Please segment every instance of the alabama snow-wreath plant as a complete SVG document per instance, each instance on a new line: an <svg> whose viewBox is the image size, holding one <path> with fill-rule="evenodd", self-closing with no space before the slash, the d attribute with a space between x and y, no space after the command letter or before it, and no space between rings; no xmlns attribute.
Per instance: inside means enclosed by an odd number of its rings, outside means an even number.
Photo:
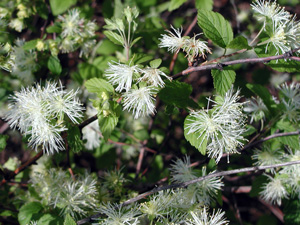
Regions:
<svg viewBox="0 0 300 225"><path fill-rule="evenodd" d="M238 0L228 2L208 0L131 1L21 0L1 0L0 5L0 176L0 216L2 224L41 224L169 225L280 224L299 224L300 196L300 26L298 1L255 0L250 3Z"/></svg>

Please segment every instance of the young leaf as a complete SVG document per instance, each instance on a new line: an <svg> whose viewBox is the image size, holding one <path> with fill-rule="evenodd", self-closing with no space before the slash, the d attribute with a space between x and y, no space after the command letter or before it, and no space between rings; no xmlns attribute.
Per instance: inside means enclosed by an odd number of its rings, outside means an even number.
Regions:
<svg viewBox="0 0 300 225"><path fill-rule="evenodd" d="M198 24L202 29L206 37L210 39L217 45L223 48L226 48L233 39L233 32L229 22L220 14L219 13L205 10L198 10Z"/></svg>
<svg viewBox="0 0 300 225"><path fill-rule="evenodd" d="M190 107L195 108L199 108L198 104L196 103L189 97L192 92L192 86L186 83L181 82L177 81L170 81L166 80L164 89L163 87L158 94L159 98L164 102L169 105L174 105L180 108L185 108Z"/></svg>
<svg viewBox="0 0 300 225"><path fill-rule="evenodd" d="M46 29L47 33L61 33L62 31L61 25L58 23L54 23L54 25L50 26L49 25Z"/></svg>
<svg viewBox="0 0 300 225"><path fill-rule="evenodd" d="M162 61L161 59L157 59L150 61L150 67L153 68L157 68L161 65Z"/></svg>
<svg viewBox="0 0 300 225"><path fill-rule="evenodd" d="M63 225L76 225L76 223L73 219L68 213L65 218L64 223Z"/></svg>
<svg viewBox="0 0 300 225"><path fill-rule="evenodd" d="M121 112L121 107L118 103L111 101L109 102L110 106L109 109L102 110L99 114L98 112L98 120L100 129L104 139L107 141L118 122L119 117Z"/></svg>
<svg viewBox="0 0 300 225"><path fill-rule="evenodd" d="M196 132L188 134L188 128L189 124L193 123L195 118L190 115L188 115L185 120L184 123L184 135L187 141L188 139L189 143L197 149L198 149L201 154L205 156L208 139L203 136L205 133L204 131L202 135L201 136L201 132Z"/></svg>
<svg viewBox="0 0 300 225"><path fill-rule="evenodd" d="M50 0L50 4L51 10L53 15L56 16L63 13L67 10L73 5L76 4L77 0Z"/></svg>
<svg viewBox="0 0 300 225"><path fill-rule="evenodd" d="M141 39L142 39L142 37L138 37L136 38L132 41L132 42L130 46L131 47L137 42Z"/></svg>
<svg viewBox="0 0 300 225"><path fill-rule="evenodd" d="M81 138L81 134L79 129L78 126L72 126L71 124L67 124L68 130L68 134L67 138L70 150L71 150L75 153L76 153L80 152L83 148L83 142Z"/></svg>
<svg viewBox="0 0 300 225"><path fill-rule="evenodd" d="M21 225L25 225L30 223L32 217L36 214L37 214L43 209L42 205L38 202L30 202L22 206L19 210L18 216L18 220L20 224Z"/></svg>
<svg viewBox="0 0 300 225"><path fill-rule="evenodd" d="M167 10L172 11L178 8L188 0L171 0L169 7L169 9Z"/></svg>
<svg viewBox="0 0 300 225"><path fill-rule="evenodd" d="M232 70L225 68L227 69L221 70L213 70L211 71L213 79L214 85L214 86L219 94L223 96L231 87L235 80L236 74L234 70Z"/></svg>
<svg viewBox="0 0 300 225"><path fill-rule="evenodd" d="M197 10L212 10L213 8L213 0L195 0L195 3Z"/></svg>
<svg viewBox="0 0 300 225"><path fill-rule="evenodd" d="M100 78L93 78L85 82L85 86L89 92L93 93L110 92L114 93L114 89L112 85L105 80Z"/></svg>
<svg viewBox="0 0 300 225"><path fill-rule="evenodd" d="M62 72L62 68L60 62L58 58L53 56L50 56L47 63L48 68L53 74L58 75Z"/></svg>
<svg viewBox="0 0 300 225"><path fill-rule="evenodd" d="M25 50L29 50L37 48L36 47L37 41L39 40L36 39L34 40L32 40L24 43L23 48Z"/></svg>
<svg viewBox="0 0 300 225"><path fill-rule="evenodd" d="M118 34L112 31L109 31L107 30L103 32L107 38L115 44L120 45L122 45L123 47L124 42L123 38Z"/></svg>
<svg viewBox="0 0 300 225"><path fill-rule="evenodd" d="M248 45L248 41L245 37L241 36L237 36L239 37L234 38L229 44L227 47L227 48L234 49L239 49L237 50L244 49L249 49L253 48Z"/></svg>

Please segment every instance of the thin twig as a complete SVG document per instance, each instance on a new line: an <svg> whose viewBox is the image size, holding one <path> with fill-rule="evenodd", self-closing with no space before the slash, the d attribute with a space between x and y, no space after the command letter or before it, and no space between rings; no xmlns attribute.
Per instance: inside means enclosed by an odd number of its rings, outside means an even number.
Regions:
<svg viewBox="0 0 300 225"><path fill-rule="evenodd" d="M185 188L186 187L192 184L215 177L221 177L239 173L246 172L255 172L268 169L273 168L288 166L298 164L300 164L300 160L296 161L294 161L276 164L264 166L247 167L245 168L231 170L227 171L215 172L202 177L185 182L181 183L177 183L169 185L158 187L151 190L147 192L141 194L122 203L121 206L125 206L131 204L147 197L151 195L160 191L171 189ZM99 213L81 220L77 221L78 225L86 223L91 221L94 219L98 218L101 214Z"/></svg>
<svg viewBox="0 0 300 225"><path fill-rule="evenodd" d="M37 161L43 154L43 150L40 151L40 152L36 154L33 158L30 159L18 168L15 171L11 173L1 181L0 186L6 183L13 178L18 174L24 170L29 166Z"/></svg>

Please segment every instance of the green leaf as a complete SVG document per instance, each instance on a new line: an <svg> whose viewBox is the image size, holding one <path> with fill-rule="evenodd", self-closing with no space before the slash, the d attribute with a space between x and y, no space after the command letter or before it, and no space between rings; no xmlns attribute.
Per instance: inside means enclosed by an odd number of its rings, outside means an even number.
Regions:
<svg viewBox="0 0 300 225"><path fill-rule="evenodd" d="M54 25L50 26L49 25L46 29L47 33L60 33L62 32L62 28L60 24L58 23L54 23Z"/></svg>
<svg viewBox="0 0 300 225"><path fill-rule="evenodd" d="M115 44L120 45L124 46L123 45L124 41L122 37L118 34L112 31L109 31L107 30L103 32L107 38Z"/></svg>
<svg viewBox="0 0 300 225"><path fill-rule="evenodd" d="M96 52L100 55L110 55L116 52L116 51L120 51L123 49L119 46L114 44L114 43L107 39L104 39L101 44L98 48Z"/></svg>
<svg viewBox="0 0 300 225"><path fill-rule="evenodd" d="M114 91L114 89L112 85L105 80L100 78L93 78L85 82L85 86L89 92L94 93L109 92L113 93Z"/></svg>
<svg viewBox="0 0 300 225"><path fill-rule="evenodd" d="M91 78L98 77L102 75L101 71L99 71L99 69L94 65L89 63L83 62L78 65L79 71L80 74L83 79L86 80Z"/></svg>
<svg viewBox="0 0 300 225"><path fill-rule="evenodd" d="M18 220L20 224L20 225L24 225L29 224L29 223L34 215L38 214L43 208L41 204L38 202L31 202L22 206L19 210L18 216Z"/></svg>
<svg viewBox="0 0 300 225"><path fill-rule="evenodd" d="M58 224L62 224L63 218L58 216L53 215L48 213L49 214L43 214L40 219L39 219L37 224L47 225Z"/></svg>
<svg viewBox="0 0 300 225"><path fill-rule="evenodd" d="M0 153L4 150L7 144L7 142L6 142L9 137L8 135L4 135L0 134Z"/></svg>
<svg viewBox="0 0 300 225"><path fill-rule="evenodd" d="M138 37L134 39L131 43L130 47L131 47L137 42L141 39L142 39L142 37Z"/></svg>
<svg viewBox="0 0 300 225"><path fill-rule="evenodd" d="M167 104L172 105L174 105L180 108L185 108L190 107L195 108L199 108L198 104L193 101L190 97L190 95L192 92L192 86L186 83L181 82L177 81L170 81L166 80L165 85L165 87L161 89L158 95L161 100Z"/></svg>
<svg viewBox="0 0 300 225"><path fill-rule="evenodd" d="M300 202L297 196L296 195L294 199L290 199L283 204L284 222L285 225L299 225L300 223L300 212L299 214L300 208Z"/></svg>
<svg viewBox="0 0 300 225"><path fill-rule="evenodd" d="M161 65L162 61L162 59L157 59L150 61L150 67L153 68L157 68Z"/></svg>
<svg viewBox="0 0 300 225"><path fill-rule="evenodd" d="M236 76L236 74L234 70L231 70L227 68L223 69L225 70L213 70L211 71L215 88L219 94L223 96L232 86L233 82L234 83Z"/></svg>
<svg viewBox="0 0 300 225"><path fill-rule="evenodd" d="M60 61L57 57L51 56L50 56L47 63L48 68L53 74L58 75L62 72L62 68L60 62Z"/></svg>
<svg viewBox="0 0 300 225"><path fill-rule="evenodd" d="M298 149L300 148L299 143L299 136L297 135L293 135L295 136L289 136L277 137L276 139L281 143L289 146L293 149ZM287 132L291 132L296 131L296 130L290 122L286 120L279 120L275 125L275 127L285 133Z"/></svg>
<svg viewBox="0 0 300 225"><path fill-rule="evenodd" d="M215 44L223 48L226 48L229 43L233 40L233 32L229 22L225 20L225 18L220 14L219 13L205 10L198 10L198 24L202 29L206 37L212 40L214 44Z"/></svg>
<svg viewBox="0 0 300 225"><path fill-rule="evenodd" d="M244 137L250 136L251 135L256 132L256 128L251 125L246 125L246 131L241 135Z"/></svg>
<svg viewBox="0 0 300 225"><path fill-rule="evenodd" d="M134 54L131 58L131 59L134 64L134 65L141 64L145 62L149 61L154 58L153 57L153 56L146 54Z"/></svg>
<svg viewBox="0 0 300 225"><path fill-rule="evenodd" d="M107 141L118 122L119 117L121 112L121 107L118 103L111 101L109 103L110 106L109 109L105 109L100 111L100 113L98 113L98 120L100 129L104 139Z"/></svg>
<svg viewBox="0 0 300 225"><path fill-rule="evenodd" d="M31 50L36 48L36 45L38 40L30 40L32 41L25 42L23 46L23 49L26 50Z"/></svg>
<svg viewBox="0 0 300 225"><path fill-rule="evenodd" d="M76 4L77 0L50 0L50 5L52 12L53 15L56 16L63 13L67 10L73 5Z"/></svg>
<svg viewBox="0 0 300 225"><path fill-rule="evenodd" d="M234 49L239 49L237 50L244 49L251 49L253 48L248 45L248 41L245 37L241 36L237 36L239 37L234 38L229 44L227 47L227 48Z"/></svg>
<svg viewBox="0 0 300 225"><path fill-rule="evenodd" d="M67 126L68 130L67 134L68 134L67 138L69 147L69 149L75 153L76 153L80 152L83 148L83 144L84 145L82 140L81 137L80 128L79 130L78 126L73 126L72 124L68 123Z"/></svg>
<svg viewBox="0 0 300 225"><path fill-rule="evenodd" d="M256 84L252 84L248 83L247 85L246 83L246 87L262 99L264 103L270 112L274 115L277 107L277 105L274 101L271 94L269 93L268 89L262 86L263 85Z"/></svg>
<svg viewBox="0 0 300 225"><path fill-rule="evenodd" d="M189 125L193 123L194 123L195 119L193 116L189 115L188 115L185 120L184 123L184 135L186 139L190 142L190 144L198 149L201 154L205 155L206 151L207 144L208 140L209 139L205 138L205 131L204 131L201 136L201 131L196 132L188 134L189 129L188 128Z"/></svg>
<svg viewBox="0 0 300 225"><path fill-rule="evenodd" d="M188 0L171 0L168 10L171 11L172 11L178 8Z"/></svg>
<svg viewBox="0 0 300 225"><path fill-rule="evenodd" d="M213 8L213 0L195 0L195 3L197 10L212 10Z"/></svg>
<svg viewBox="0 0 300 225"><path fill-rule="evenodd" d="M72 217L68 214L67 214L65 218L64 223L63 225L76 225L76 223Z"/></svg>

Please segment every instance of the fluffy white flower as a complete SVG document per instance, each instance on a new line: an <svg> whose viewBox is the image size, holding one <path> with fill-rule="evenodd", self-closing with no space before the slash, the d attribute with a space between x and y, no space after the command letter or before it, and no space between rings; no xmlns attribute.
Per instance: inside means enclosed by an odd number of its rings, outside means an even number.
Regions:
<svg viewBox="0 0 300 225"><path fill-rule="evenodd" d="M206 44L207 42L196 39L196 36L200 35L199 33L198 35L194 35L194 37L192 38L185 39L183 47L183 49L187 54L188 57L194 58L198 56L205 58L205 52L207 52L212 53Z"/></svg>
<svg viewBox="0 0 300 225"><path fill-rule="evenodd" d="M69 10L67 15L63 16L58 16L58 17L62 22L62 37L72 36L81 34L81 28L84 24L84 19L81 19L80 17L80 13L78 9L72 9L74 10Z"/></svg>
<svg viewBox="0 0 300 225"><path fill-rule="evenodd" d="M141 87L143 88L136 89L132 89L128 92L124 93L123 98L124 96L124 101L123 103L124 109L130 111L134 114L134 118L137 119L140 117L152 114L156 113L155 112L155 106L154 101L155 103L155 98L153 97L154 93L153 88L151 87Z"/></svg>
<svg viewBox="0 0 300 225"><path fill-rule="evenodd" d="M274 22L283 22L283 23L289 20L291 16L289 12L285 11L285 9L277 5L276 0L275 1L267 0L255 0L257 1L251 4L253 10L256 15L258 20L263 22L265 23L267 19L271 20Z"/></svg>
<svg viewBox="0 0 300 225"><path fill-rule="evenodd" d="M217 163L219 161L224 153L237 153L236 147L243 147L242 139L243 141L244 139L242 135L245 131L244 124L245 126L245 118L242 112L242 103L238 103L239 97L239 91L233 94L233 89L231 89L217 102L211 101L215 103L213 108L209 110L203 110L195 111L191 112L189 118L186 120L190 123L184 128L187 130L187 134L196 133L198 134L198 138L201 138L201 143L198 145L201 146L205 139L208 141L207 149L209 157L216 158Z"/></svg>
<svg viewBox="0 0 300 225"><path fill-rule="evenodd" d="M264 185L263 187L263 191L260 192L260 194L265 201L273 203L278 203L276 204L281 205L281 200L284 198L288 198L288 193L285 187L284 180L280 177L274 177L274 178L268 175L265 175L269 178L269 182Z"/></svg>
<svg viewBox="0 0 300 225"><path fill-rule="evenodd" d="M261 98L257 97L259 98L252 98L248 101L243 109L243 110L251 115L250 123L252 123L254 121L256 122L260 120L263 127L263 122L267 113L268 113L268 109L267 108L263 102Z"/></svg>
<svg viewBox="0 0 300 225"><path fill-rule="evenodd" d="M166 77L167 79L171 80L171 78L165 74L165 73L160 70L155 68L149 68L151 67L143 69L140 72L144 73L142 77L138 79L138 82L142 81L146 81L149 84L156 87L164 87L165 84L161 77L162 76Z"/></svg>
<svg viewBox="0 0 300 225"><path fill-rule="evenodd" d="M123 206L116 204L107 203L102 205L99 211L107 216L107 218L103 219L99 219L101 225L118 225L122 224L127 225L135 225L139 224L138 217L140 214L137 205Z"/></svg>
<svg viewBox="0 0 300 225"><path fill-rule="evenodd" d="M105 72L105 75L112 84L117 86L115 90L119 92L120 92L124 89L127 93L130 89L132 84L133 77L135 72L138 72L138 70L136 66L133 66L131 67L125 64L118 63L114 62L116 64L108 63L109 67Z"/></svg>
<svg viewBox="0 0 300 225"><path fill-rule="evenodd" d="M172 26L170 27L173 29L174 33L170 32L172 31L167 30L168 34L166 34L160 35L163 37L158 39L162 42L159 45L160 48L165 47L169 48L168 49L168 51L173 52L171 53L177 52L181 49L185 42L185 39L181 37L182 29L176 29Z"/></svg>
<svg viewBox="0 0 300 225"><path fill-rule="evenodd" d="M194 171L192 170L189 156L186 156L183 160L179 159L178 159L172 164L170 168L171 180L178 183L185 182L194 179L198 178L197 177Z"/></svg>
<svg viewBox="0 0 300 225"><path fill-rule="evenodd" d="M77 119L81 117L81 112L83 109L72 91L68 93L62 90L63 86L57 87L57 83L50 83L48 82L45 87L41 87L38 83L35 87L22 88L22 90L11 97L11 102L9 105L9 110L6 115L5 118L13 129L17 128L25 135L29 135L29 146L33 147L36 151L38 146L42 145L44 151L53 154L55 151L64 150L63 141L59 133L67 129L62 123L63 115L66 114L73 122L77 122Z"/></svg>
<svg viewBox="0 0 300 225"><path fill-rule="evenodd" d="M194 212L195 211L191 211L190 214L192 218L192 219L187 220L186 223L188 225L224 225L228 224L228 220L227 222L223 217L225 213L226 212L221 212L221 210L217 210L217 212L214 211L212 215L210 215L206 212L206 208L204 207L202 210Z"/></svg>

